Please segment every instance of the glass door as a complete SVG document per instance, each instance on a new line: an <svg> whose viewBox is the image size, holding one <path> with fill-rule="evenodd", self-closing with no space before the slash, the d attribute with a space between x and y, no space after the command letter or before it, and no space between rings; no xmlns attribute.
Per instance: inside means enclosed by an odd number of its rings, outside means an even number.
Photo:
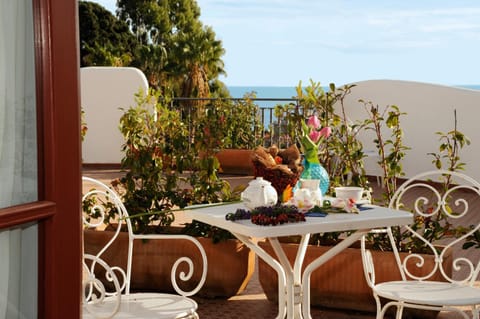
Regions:
<svg viewBox="0 0 480 319"><path fill-rule="evenodd" d="M38 199L36 100L34 57L33 5L31 1L21 0L14 1L0 0L0 157L0 207L4 212L9 207L37 201ZM38 245L37 222L29 222L24 224L16 224L0 230L0 283L0 318L37 318L37 312Z"/></svg>
<svg viewBox="0 0 480 319"><path fill-rule="evenodd" d="M78 73L77 0L0 0L0 265L0 319L33 318L80 318L81 278L80 148L80 113L78 87Z"/></svg>

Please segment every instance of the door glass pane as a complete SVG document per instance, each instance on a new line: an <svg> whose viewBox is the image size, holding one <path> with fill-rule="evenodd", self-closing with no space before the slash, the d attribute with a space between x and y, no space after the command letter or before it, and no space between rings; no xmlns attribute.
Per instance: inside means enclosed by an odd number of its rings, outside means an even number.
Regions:
<svg viewBox="0 0 480 319"><path fill-rule="evenodd" d="M37 186L37 152L35 82L32 1L33 0L0 0L0 182L0 208L36 201L38 197Z"/></svg>
<svg viewBox="0 0 480 319"><path fill-rule="evenodd" d="M0 264L0 319L12 319L37 318L37 280L38 276L37 265L37 224L31 224L0 231Z"/></svg>
<svg viewBox="0 0 480 319"><path fill-rule="evenodd" d="M33 28L32 0L0 0L0 209L18 204L32 202L38 200L37 179L37 154L35 80ZM37 318L37 293L38 237L36 224L29 224L7 229L0 229L0 319Z"/></svg>

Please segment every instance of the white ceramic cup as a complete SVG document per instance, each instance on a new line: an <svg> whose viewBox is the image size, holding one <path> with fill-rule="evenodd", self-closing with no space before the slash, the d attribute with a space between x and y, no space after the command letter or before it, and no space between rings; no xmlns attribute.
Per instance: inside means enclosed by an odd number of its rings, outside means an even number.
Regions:
<svg viewBox="0 0 480 319"><path fill-rule="evenodd" d="M317 190L319 187L320 183L320 179L300 179L300 186L302 189Z"/></svg>
<svg viewBox="0 0 480 319"><path fill-rule="evenodd" d="M365 199L369 200L369 192L361 187L348 186L344 186L342 187L337 187L333 188L335 189L336 198L341 198L339 199L347 200L351 199L357 202L362 201L360 200Z"/></svg>

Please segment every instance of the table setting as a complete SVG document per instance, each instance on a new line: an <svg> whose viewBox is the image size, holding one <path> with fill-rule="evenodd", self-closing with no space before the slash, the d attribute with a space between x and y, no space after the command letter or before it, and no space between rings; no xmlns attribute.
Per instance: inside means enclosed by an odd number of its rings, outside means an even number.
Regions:
<svg viewBox="0 0 480 319"><path fill-rule="evenodd" d="M310 273L358 240L372 229L383 227L408 224L413 221L410 213L372 205L367 194L361 189L339 189L338 194L344 198L324 196L317 188L318 182L300 183L290 197L282 197L283 202L279 201L278 193L270 182L257 176L242 193L240 202L220 205L216 204L197 206L193 209L187 209L186 214L193 219L228 230L277 272L279 289L278 303L279 307L277 318L310 318L310 289L309 285ZM327 254L321 255L303 269L303 262L311 234L324 232L349 232L342 241L329 249ZM293 267L288 261L279 241L281 236L301 236L298 251ZM275 256L268 254L258 243L264 240L269 243L275 252Z"/></svg>

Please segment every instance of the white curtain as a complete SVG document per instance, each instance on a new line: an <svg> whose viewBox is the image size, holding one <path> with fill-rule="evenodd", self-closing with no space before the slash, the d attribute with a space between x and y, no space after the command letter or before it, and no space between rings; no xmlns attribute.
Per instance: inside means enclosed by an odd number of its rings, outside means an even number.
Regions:
<svg viewBox="0 0 480 319"><path fill-rule="evenodd" d="M34 56L32 0L0 0L0 209L22 203L37 201L37 157ZM0 319L37 318L37 225L21 225L23 226L7 229L0 229Z"/></svg>

